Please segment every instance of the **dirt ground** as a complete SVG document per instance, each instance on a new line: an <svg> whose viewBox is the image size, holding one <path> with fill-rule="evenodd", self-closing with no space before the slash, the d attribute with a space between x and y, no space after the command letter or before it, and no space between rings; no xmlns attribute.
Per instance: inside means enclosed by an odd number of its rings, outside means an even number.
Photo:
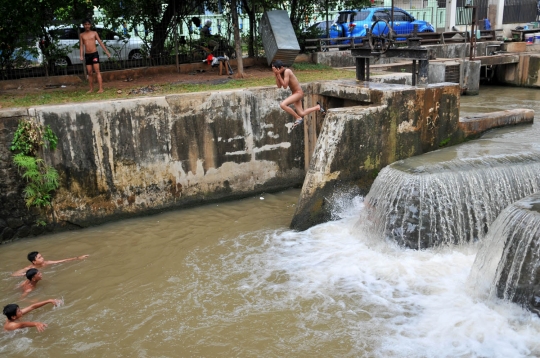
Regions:
<svg viewBox="0 0 540 358"><path fill-rule="evenodd" d="M225 74L219 76L219 67L213 67L204 64L192 69L184 70L183 73L179 73L170 68L166 69L151 68L123 71L116 71L116 73L102 72L104 91L113 89L125 93L142 94L144 88L165 84L212 84L225 83L237 77L237 67L232 65L234 75ZM46 93L60 91L68 91L88 89L88 82L80 80L77 76L63 76L71 79L65 79L50 77L49 81L45 83L45 78L26 79L15 81L10 85L0 89L0 93L11 96L22 96L33 93ZM244 67L244 78L258 79L274 76L269 67L258 62ZM97 83L94 79L94 93L97 89Z"/></svg>
<svg viewBox="0 0 540 358"><path fill-rule="evenodd" d="M119 89L143 86L168 83L173 84L210 84L225 83L236 77L237 73L237 68L233 66L233 75L227 74L219 75L219 67L204 66L200 69L194 70L187 73L178 73L174 72L168 73L157 73L145 76L143 75L132 78L128 76L123 79L115 79L104 81L104 87L111 87ZM263 78L272 77L273 73L268 67L259 64L246 67L244 67L244 72L245 78Z"/></svg>

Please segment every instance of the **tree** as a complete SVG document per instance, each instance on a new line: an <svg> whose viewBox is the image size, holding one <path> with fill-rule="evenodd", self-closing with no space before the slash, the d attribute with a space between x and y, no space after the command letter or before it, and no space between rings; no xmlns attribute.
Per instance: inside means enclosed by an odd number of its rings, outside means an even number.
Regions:
<svg viewBox="0 0 540 358"><path fill-rule="evenodd" d="M0 63L4 68L9 65L10 60L16 50L29 52L36 56L38 55L35 43L39 40L39 46L44 58L44 65L51 64L51 59L56 52L54 48L54 36L48 31L49 27L59 22L64 23L74 23L74 19L81 20L90 10L90 4L85 0L71 0L67 5L65 0L21 0L15 3L9 0L0 0L0 11L2 15L0 19Z"/></svg>
<svg viewBox="0 0 540 358"><path fill-rule="evenodd" d="M235 0L231 0L231 9L233 25L234 36L236 53L237 65L237 72L236 77L241 78L245 76L243 69L243 64L242 51L241 40L239 32L238 12L237 1Z"/></svg>
<svg viewBox="0 0 540 358"><path fill-rule="evenodd" d="M95 4L101 7L106 16L105 23L114 27L120 26L122 22L130 23L134 26L141 25L145 28L143 37L148 37L150 44L150 54L155 57L160 56L168 52L166 48L166 42L173 30L173 26L177 22L173 20L175 14L180 20L186 19L192 14L198 13L206 8L216 10L218 0L187 0L135 0L129 1L107 0L96 0Z"/></svg>

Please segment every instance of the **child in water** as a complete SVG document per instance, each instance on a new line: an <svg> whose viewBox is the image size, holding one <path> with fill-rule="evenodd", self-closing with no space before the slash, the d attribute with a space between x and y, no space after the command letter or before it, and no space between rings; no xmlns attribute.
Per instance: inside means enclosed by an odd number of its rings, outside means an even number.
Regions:
<svg viewBox="0 0 540 358"><path fill-rule="evenodd" d="M38 332L42 332L47 327L47 323L26 321L27 322L19 322L18 320L23 317L26 313L30 312L37 308L39 308L49 303L53 304L54 306L58 306L62 304L62 301L57 299L50 299L48 300L39 302L27 307L22 309L16 304L9 304L4 307L3 312L7 319L4 325L4 331L12 331L18 329L29 327L36 327Z"/></svg>

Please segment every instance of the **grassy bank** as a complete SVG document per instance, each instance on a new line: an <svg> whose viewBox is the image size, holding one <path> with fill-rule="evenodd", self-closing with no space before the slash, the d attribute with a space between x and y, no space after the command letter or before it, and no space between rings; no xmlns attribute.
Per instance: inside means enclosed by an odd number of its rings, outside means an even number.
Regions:
<svg viewBox="0 0 540 358"><path fill-rule="evenodd" d="M275 85L275 80L272 73L269 69L267 73L259 71L258 76L252 76L248 73L246 79L231 79L225 78L217 83L206 80L203 75L191 76L188 84L181 81L170 82L158 82L152 83L153 92L138 91L142 84L135 84L130 87L120 82L112 82L104 83L104 93L99 94L95 93L87 94L88 88L87 83L75 86L53 90L44 90L27 93L20 91L0 94L0 105L4 108L20 107L93 101L129 98L140 96L160 96L168 94L239 89L244 88ZM295 74L302 83L324 80L332 80L344 78L355 79L355 71L333 69L332 67L312 64L300 63L292 66ZM194 83L199 79L201 83ZM143 87L148 86L147 82Z"/></svg>

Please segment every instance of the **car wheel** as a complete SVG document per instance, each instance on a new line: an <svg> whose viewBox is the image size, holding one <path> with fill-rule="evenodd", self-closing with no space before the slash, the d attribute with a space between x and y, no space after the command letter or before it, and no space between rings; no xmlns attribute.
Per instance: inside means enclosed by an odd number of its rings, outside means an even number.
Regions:
<svg viewBox="0 0 540 358"><path fill-rule="evenodd" d="M71 62L69 58L67 57L66 57L59 59L55 60L54 64L58 67L67 66L71 65Z"/></svg>
<svg viewBox="0 0 540 358"><path fill-rule="evenodd" d="M129 54L128 58L131 60L142 60L143 58L143 57L142 53L138 50L132 50Z"/></svg>

